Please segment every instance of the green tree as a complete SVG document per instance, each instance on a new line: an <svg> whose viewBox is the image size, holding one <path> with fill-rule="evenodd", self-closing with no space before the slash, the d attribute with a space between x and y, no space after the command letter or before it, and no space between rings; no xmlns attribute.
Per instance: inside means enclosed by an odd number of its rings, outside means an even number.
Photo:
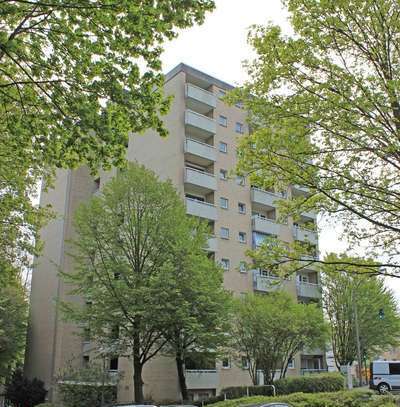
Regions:
<svg viewBox="0 0 400 407"><path fill-rule="evenodd" d="M94 171L111 165L122 166L129 134L140 133L149 128L156 130L160 135L167 135L160 118L168 110L169 100L163 96L163 78L160 59L163 43L177 35L177 30L203 21L205 13L214 7L213 0L168 0L156 2L123 0L119 1L102 0L96 1L39 1L5 0L0 3L0 132L2 136L0 142L0 254L8 260L21 256L26 250L33 252L32 241L43 222L45 213L32 205L30 198L41 178L48 182L55 168L71 168L86 164Z"/></svg>
<svg viewBox="0 0 400 407"><path fill-rule="evenodd" d="M358 275L351 269L343 267L340 262L346 263L371 264L371 260L330 254L326 257L329 264L323 266L322 280L324 289L323 297L326 314L330 322L332 347L337 366L351 364L357 359L357 352L355 318L355 311L358 319L361 354L365 359L369 359L399 344L400 315L397 309L397 303L392 291L385 287L383 279L377 276L370 276L368 267L363 271L361 266L357 266Z"/></svg>
<svg viewBox="0 0 400 407"><path fill-rule="evenodd" d="M0 384L4 384L4 379L7 379L9 375L18 363L23 361L23 351L25 347L26 338L27 320L28 307L26 293L18 278L14 278L10 281L4 282L0 278Z"/></svg>
<svg viewBox="0 0 400 407"><path fill-rule="evenodd" d="M75 272L62 274L64 279L77 287L71 293L86 298L86 307L77 307L72 304L62 304L68 318L78 322L86 323L92 339L111 354L131 357L133 364L134 397L137 402L143 402L142 367L163 348L167 341L165 334L167 322L171 320L170 309L168 302L181 287L173 285L169 279L177 265L176 258L182 254L180 243L197 239L205 246L205 235L200 227L201 236L197 236L198 221L187 217L183 202L169 182L160 182L152 172L137 164L130 164L127 170L120 174L106 185L101 195L82 205L77 212L75 222L77 237L73 245L73 254L76 264ZM188 277L183 272L188 273L192 269L182 269L177 272L187 281Z"/></svg>
<svg viewBox="0 0 400 407"><path fill-rule="evenodd" d="M331 216L332 221L343 223L345 236L352 246L360 245L368 246L371 257L382 255L389 274L397 272L400 235L400 214L398 180L400 164L400 71L399 67L400 55L400 3L396 0L284 0L283 4L287 7L293 35L285 36L279 27L272 24L254 27L250 34L250 42L256 53L255 61L248 64L250 79L245 87L236 91L232 99L242 99L250 113L250 122L253 132L249 137L244 137L240 147L239 169L246 174L251 174L252 182L263 187L285 190L291 185L300 185L309 188L309 195L290 195L280 206L282 216L289 214L299 218L301 212L314 209ZM372 263L372 272L385 272Z"/></svg>
<svg viewBox="0 0 400 407"><path fill-rule="evenodd" d="M185 376L185 360L195 353L203 356L207 355L214 359L218 356L219 352L228 343L226 334L229 330L230 310L230 296L223 287L223 272L215 263L214 259L209 259L204 250L206 242L204 230L203 233L197 233L194 239L178 241L176 251L174 266L167 278L169 286L168 292L164 290L166 297L164 302L169 311L165 331L165 337L168 342L164 352L173 355L176 361L179 383L183 401L189 400ZM185 233L180 233L181 238L185 237Z"/></svg>
<svg viewBox="0 0 400 407"><path fill-rule="evenodd" d="M249 295L237 301L232 324L232 346L238 357L247 359L249 367L249 374L255 386L257 382L257 370L262 370L264 374L264 380L266 384L272 384L276 372L280 369L280 377L285 377L289 361L300 351L305 347L312 348L324 346L327 332L321 309L315 304L303 304L295 302L286 292L275 292L267 295Z"/></svg>

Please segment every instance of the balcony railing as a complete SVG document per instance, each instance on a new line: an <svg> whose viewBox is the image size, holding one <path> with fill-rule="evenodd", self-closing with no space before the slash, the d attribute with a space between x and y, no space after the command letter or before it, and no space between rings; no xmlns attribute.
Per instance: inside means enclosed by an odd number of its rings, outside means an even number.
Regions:
<svg viewBox="0 0 400 407"><path fill-rule="evenodd" d="M217 389L219 385L219 376L216 370L214 369L212 370L186 370L185 373L187 388L190 389Z"/></svg>
<svg viewBox="0 0 400 407"><path fill-rule="evenodd" d="M215 162L217 154L215 147L208 144L204 143L188 138L184 141L184 152L195 156L200 158L207 162Z"/></svg>
<svg viewBox="0 0 400 407"><path fill-rule="evenodd" d="M210 252L217 252L218 250L218 240L215 236L211 236L208 240L206 250Z"/></svg>
<svg viewBox="0 0 400 407"><path fill-rule="evenodd" d="M202 135L208 137L216 133L216 123L213 119L201 114L189 109L185 110L185 125L189 126L193 131L197 132L197 134Z"/></svg>
<svg viewBox="0 0 400 407"><path fill-rule="evenodd" d="M186 167L185 170L185 177L184 182L190 184L194 185L198 187L203 188L208 191L215 191L217 188L217 182L216 177L212 174L192 168Z"/></svg>
<svg viewBox="0 0 400 407"><path fill-rule="evenodd" d="M311 243L312 244L317 244L318 242L318 235L316 231L300 227L301 226L294 226L293 229L293 236L295 240L297 240Z"/></svg>
<svg viewBox="0 0 400 407"><path fill-rule="evenodd" d="M322 292L321 286L320 284L301 282L297 282L297 294L299 297L310 298L317 298L317 299L321 298Z"/></svg>
<svg viewBox="0 0 400 407"><path fill-rule="evenodd" d="M285 196L268 191L253 187L251 189L251 198L254 203L265 206L269 208L276 208L277 206L277 202L280 200L285 199Z"/></svg>
<svg viewBox="0 0 400 407"><path fill-rule="evenodd" d="M187 214L211 220L217 220L217 208L212 204L198 200L186 197L186 210Z"/></svg>
<svg viewBox="0 0 400 407"><path fill-rule="evenodd" d="M280 224L277 223L273 220L255 215L256 216L252 216L252 227L254 231L256 231L267 234L274 235L279 235L280 231Z"/></svg>
<svg viewBox="0 0 400 407"><path fill-rule="evenodd" d="M195 110L199 110L203 112L216 108L217 99L214 94L204 89L199 87L192 84L187 83L185 87L185 93L187 100L188 105Z"/></svg>
<svg viewBox="0 0 400 407"><path fill-rule="evenodd" d="M254 290L258 291L267 292L271 292L276 291L282 288L283 282L281 278L273 276L264 276L260 274L258 270L254 270L253 273L253 278Z"/></svg>

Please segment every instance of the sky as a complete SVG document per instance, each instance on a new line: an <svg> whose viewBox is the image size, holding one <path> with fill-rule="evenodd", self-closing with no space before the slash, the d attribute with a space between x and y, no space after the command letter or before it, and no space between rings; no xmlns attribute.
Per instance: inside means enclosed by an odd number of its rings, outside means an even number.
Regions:
<svg viewBox="0 0 400 407"><path fill-rule="evenodd" d="M264 25L271 22L280 26L285 33L290 33L290 25L287 19L288 15L286 10L282 7L280 0L215 0L216 8L213 12L207 14L204 24L179 31L179 36L170 42L165 44L165 51L162 58L164 72L167 72L182 62L233 85L241 85L247 78L246 71L243 67L243 62L253 58L254 54L247 40L248 29L253 25ZM326 221L319 219L319 225L320 229L319 240L320 251L322 255L328 252L343 252L347 246L346 242L340 240L341 229L339 225L333 225ZM386 284L395 291L396 296L400 301L400 279L387 279Z"/></svg>

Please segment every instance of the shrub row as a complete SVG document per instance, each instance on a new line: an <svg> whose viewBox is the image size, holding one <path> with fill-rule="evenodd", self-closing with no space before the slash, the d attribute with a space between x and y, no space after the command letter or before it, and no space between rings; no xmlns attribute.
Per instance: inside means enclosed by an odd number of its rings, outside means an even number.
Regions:
<svg viewBox="0 0 400 407"><path fill-rule="evenodd" d="M273 402L285 402L289 404L293 407L395 407L396 403L393 396L377 396L371 391L358 389L358 390L334 392L313 394L311 393L296 393L288 395L283 395L275 397L264 397L262 396L248 397L220 402L212 405L212 407L236 407L253 404Z"/></svg>
<svg viewBox="0 0 400 407"><path fill-rule="evenodd" d="M322 374L297 377L290 377L276 380L274 383L277 395L284 395L298 392L309 393L332 392L343 390L343 377L338 373L328 373L326 374ZM246 396L273 396L273 391L271 386L261 386L240 386L224 388L219 396L213 397L202 402L197 403L197 406L211 404L228 399L234 399Z"/></svg>

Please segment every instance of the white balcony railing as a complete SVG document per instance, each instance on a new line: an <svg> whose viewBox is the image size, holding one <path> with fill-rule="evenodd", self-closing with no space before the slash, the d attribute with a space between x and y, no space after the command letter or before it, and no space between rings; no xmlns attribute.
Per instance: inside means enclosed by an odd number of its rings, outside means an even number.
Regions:
<svg viewBox="0 0 400 407"><path fill-rule="evenodd" d="M219 385L219 376L217 370L186 370L185 374L187 387L189 389L217 389Z"/></svg>
<svg viewBox="0 0 400 407"><path fill-rule="evenodd" d="M213 119L189 109L185 110L185 125L189 126L194 129L201 133L205 134L207 136L214 135L216 132L216 123Z"/></svg>
<svg viewBox="0 0 400 407"><path fill-rule="evenodd" d="M275 235L279 235L280 231L280 224L277 223L273 220L261 217L257 215L253 216L252 217L252 227L254 231L256 231L267 234Z"/></svg>
<svg viewBox="0 0 400 407"><path fill-rule="evenodd" d="M295 240L297 240L311 243L312 244L317 244L318 242L318 235L316 231L300 227L301 226L294 226L293 229L293 236Z"/></svg>
<svg viewBox="0 0 400 407"><path fill-rule="evenodd" d="M217 99L214 94L204 89L199 87L192 84L187 83L185 87L185 96L190 100L190 104L194 107L198 104L203 105L198 108L202 109L205 108L209 110L215 108L216 108Z"/></svg>
<svg viewBox="0 0 400 407"><path fill-rule="evenodd" d="M184 141L184 152L201 158L207 161L211 162L215 162L217 154L215 147L208 144L204 143L188 138Z"/></svg>
<svg viewBox="0 0 400 407"><path fill-rule="evenodd" d="M217 208L212 204L194 199L190 198L186 198L186 210L187 214L211 220L217 220Z"/></svg>
<svg viewBox="0 0 400 407"><path fill-rule="evenodd" d="M217 252L218 250L218 240L215 236L211 236L208 240L206 250L210 252Z"/></svg>
<svg viewBox="0 0 400 407"><path fill-rule="evenodd" d="M277 202L280 200L285 199L284 195L277 194L264 190L258 188L252 187L251 190L251 196L252 202L269 207L270 208L276 208L277 206Z"/></svg>
<svg viewBox="0 0 400 407"><path fill-rule="evenodd" d="M297 295L300 297L310 298L314 298L318 299L321 298L322 292L321 285L319 284L310 283L302 282L297 282Z"/></svg>
<svg viewBox="0 0 400 407"><path fill-rule="evenodd" d="M282 286L283 282L281 278L272 276L266 276L260 275L258 270L256 270L252 273L254 273L253 281L254 285L254 290L265 292L271 292L276 291L282 288Z"/></svg>
<svg viewBox="0 0 400 407"><path fill-rule="evenodd" d="M216 177L212 174L192 168L186 167L185 170L185 177L184 182L190 184L203 188L209 191L215 191L217 188L217 182Z"/></svg>

